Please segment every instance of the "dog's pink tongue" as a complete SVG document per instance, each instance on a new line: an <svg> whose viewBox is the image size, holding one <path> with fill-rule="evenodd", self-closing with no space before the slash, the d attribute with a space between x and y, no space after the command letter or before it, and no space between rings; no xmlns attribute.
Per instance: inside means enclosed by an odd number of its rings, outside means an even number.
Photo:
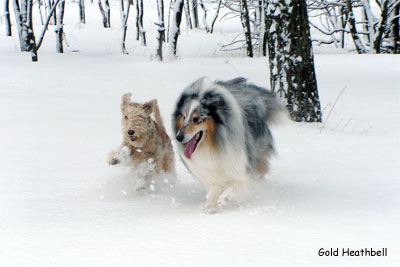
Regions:
<svg viewBox="0 0 400 267"><path fill-rule="evenodd" d="M195 149L195 146L196 142L195 138L192 138L188 143L184 152L184 155L189 159L190 159Z"/></svg>

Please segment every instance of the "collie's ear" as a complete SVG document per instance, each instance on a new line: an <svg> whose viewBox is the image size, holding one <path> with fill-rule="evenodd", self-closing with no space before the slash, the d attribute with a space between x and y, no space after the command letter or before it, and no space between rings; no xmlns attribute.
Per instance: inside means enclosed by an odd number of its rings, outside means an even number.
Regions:
<svg viewBox="0 0 400 267"><path fill-rule="evenodd" d="M123 95L122 98L121 106L127 105L131 103L130 99L131 97L131 93L127 93Z"/></svg>
<svg viewBox="0 0 400 267"><path fill-rule="evenodd" d="M207 77L203 77L202 80L203 89L204 88L208 88L212 86L213 82Z"/></svg>
<svg viewBox="0 0 400 267"><path fill-rule="evenodd" d="M155 99L151 100L150 101L143 104L143 107L146 113L146 114L150 115L153 112L154 108L157 104L157 100Z"/></svg>
<svg viewBox="0 0 400 267"><path fill-rule="evenodd" d="M212 86L213 82L207 77L202 77L200 78L193 83L193 85L194 85L202 89L206 89Z"/></svg>

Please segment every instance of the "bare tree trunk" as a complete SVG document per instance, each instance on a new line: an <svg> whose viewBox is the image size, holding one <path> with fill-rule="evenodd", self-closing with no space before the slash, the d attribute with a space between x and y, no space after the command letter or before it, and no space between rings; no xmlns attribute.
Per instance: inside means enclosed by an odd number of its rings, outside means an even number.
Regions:
<svg viewBox="0 0 400 267"><path fill-rule="evenodd" d="M20 5L21 13L21 19L22 17L21 24L21 35L23 39L24 45L24 50L20 49L23 51L31 51L30 42L28 32L28 1L30 0L21 0L21 7Z"/></svg>
<svg viewBox="0 0 400 267"><path fill-rule="evenodd" d="M217 7L215 12L212 18L211 23L210 29L210 33L213 33L215 23L219 15L220 8L222 3L222 0L219 0L217 4Z"/></svg>
<svg viewBox="0 0 400 267"><path fill-rule="evenodd" d="M191 17L190 10L189 0L185 0L184 2L184 6L186 18L187 26L189 29L193 29Z"/></svg>
<svg viewBox="0 0 400 267"><path fill-rule="evenodd" d="M368 2L368 6L365 5L365 2L361 2L363 3L361 14L361 21L363 22L361 25L361 29L366 33L370 33L365 35L363 39L366 40L366 43L371 44L372 41L370 40L373 40L372 31L370 31L370 23L372 23L371 18L368 18L367 13L367 8L370 8L369 4L369 0ZM372 48L372 45L369 46Z"/></svg>
<svg viewBox="0 0 400 267"><path fill-rule="evenodd" d="M262 1L258 0L252 0L251 3L253 4L255 11L253 12L254 16L254 30L255 36L259 36L261 35L262 19ZM261 50L260 48L259 51Z"/></svg>
<svg viewBox="0 0 400 267"><path fill-rule="evenodd" d="M49 24L52 17L53 17L53 13L57 12L56 11L56 8L60 1L61 0L56 0L56 1L49 11L48 12L46 22L45 20L44 26L38 40L37 45L37 50L39 50L44 39L45 33L47 32L47 28Z"/></svg>
<svg viewBox="0 0 400 267"><path fill-rule="evenodd" d="M141 40L143 45L146 46L146 40L145 31L143 27L143 12L144 14L143 7L143 0L136 0L136 12L137 10L136 19L136 38L137 40Z"/></svg>
<svg viewBox="0 0 400 267"><path fill-rule="evenodd" d="M38 11L40 16L41 24L44 25L44 22L42 12L41 6L42 4L42 0L37 0Z"/></svg>
<svg viewBox="0 0 400 267"><path fill-rule="evenodd" d="M54 25L58 24L57 23L57 12L54 12L52 18L51 24ZM50 7L55 5L55 0L49 0L50 5L49 3L49 5Z"/></svg>
<svg viewBox="0 0 400 267"><path fill-rule="evenodd" d="M83 0L79 0L79 9L80 21L81 23L85 23L85 1Z"/></svg>
<svg viewBox="0 0 400 267"><path fill-rule="evenodd" d="M123 30L122 41L121 43L122 49L123 54L129 54L127 50L126 49L126 40L127 26L128 16L129 18L130 7L133 3L132 0L128 0L127 5L128 5L125 13L124 0L121 0L120 2L121 14L121 18Z"/></svg>
<svg viewBox="0 0 400 267"><path fill-rule="evenodd" d="M31 50L30 43L28 38L27 19L27 4L26 0L21 0L21 7L19 1L20 0L14 0L13 3L14 7L14 11L17 24L20 46L21 51L29 51Z"/></svg>
<svg viewBox="0 0 400 267"><path fill-rule="evenodd" d="M12 36L12 32L10 16L9 5L9 0L5 0L4 7L5 27L6 25L6 36Z"/></svg>
<svg viewBox="0 0 400 267"><path fill-rule="evenodd" d="M167 28L166 41L169 42L170 30L171 26L170 28L171 18L171 13L173 2L175 0L170 0L170 2L168 10L168 21L167 19L168 23Z"/></svg>
<svg viewBox="0 0 400 267"><path fill-rule="evenodd" d="M241 0L241 22L244 30L246 42L247 52L247 56L252 57L253 57L253 50L251 36L250 21L249 17L249 13L247 4L247 0Z"/></svg>
<svg viewBox="0 0 400 267"><path fill-rule="evenodd" d="M183 0L173 0L173 3L171 7L173 9L173 13L171 19L169 34L170 34L169 38L170 42L170 48L171 52L175 57L177 53L177 45L178 39L180 32L180 27L182 16L183 8L183 4L184 6Z"/></svg>
<svg viewBox="0 0 400 267"><path fill-rule="evenodd" d="M21 2L14 0L13 5L14 3L14 8L15 16L17 23L17 25L21 51L31 52L32 61L37 61L37 51L35 38L33 30L32 20L32 16L33 0L21 0Z"/></svg>
<svg viewBox="0 0 400 267"><path fill-rule="evenodd" d="M47 18L50 8L47 0L43 0L44 8L44 13L46 18Z"/></svg>
<svg viewBox="0 0 400 267"><path fill-rule="evenodd" d="M105 0L105 11L108 24L108 28L112 27L111 26L111 22L110 11L111 11L110 7L109 0Z"/></svg>
<svg viewBox="0 0 400 267"><path fill-rule="evenodd" d="M359 35L356 28L356 24L353 10L352 5L352 0L346 0L346 4L348 12L347 14L348 18L350 32L357 51L360 54L366 53L366 50L360 39Z"/></svg>
<svg viewBox="0 0 400 267"><path fill-rule="evenodd" d="M384 33L386 29L388 16L389 15L388 12L389 0L383 0L382 3L382 10L381 17L377 30L376 29L377 34L373 44L373 49L374 49L377 54L381 52L382 41L383 39ZM371 50L372 48L372 47L370 48Z"/></svg>
<svg viewBox="0 0 400 267"><path fill-rule="evenodd" d="M38 61L37 50L35 36L33 31L32 14L33 4L33 0L28 0L27 5L27 28L29 44L31 51L31 58L33 62L34 62Z"/></svg>
<svg viewBox="0 0 400 267"><path fill-rule="evenodd" d="M165 38L165 33L164 14L164 0L157 0L157 5L158 21L159 22L155 23L157 27L157 31L158 33L156 38L157 38L158 45L156 50L156 54L157 58L161 61L163 60L162 46Z"/></svg>
<svg viewBox="0 0 400 267"><path fill-rule="evenodd" d="M140 11L139 0L136 0L136 40L140 41L140 32L139 19L140 21L139 17Z"/></svg>
<svg viewBox="0 0 400 267"><path fill-rule="evenodd" d="M366 28L368 33L367 39L368 41L369 53L372 54L375 52L374 47L373 49L374 44L376 29L374 26L375 22L374 20L374 16L372 15L371 8L369 1L370 0L362 0L361 3L364 8L363 12L361 13L366 17L363 17L363 21L365 18L367 22L368 23Z"/></svg>
<svg viewBox="0 0 400 267"><path fill-rule="evenodd" d="M193 0L191 1L192 3L193 23L193 27L196 28L200 27L199 26L198 11L198 0Z"/></svg>
<svg viewBox="0 0 400 267"><path fill-rule="evenodd" d="M395 54L400 54L400 3L398 3L393 12L394 13L393 15L394 19L392 21L392 29L391 27L393 42L393 50Z"/></svg>
<svg viewBox="0 0 400 267"><path fill-rule="evenodd" d="M58 53L62 53L64 52L63 45L63 34L64 36L63 28L63 24L65 5L65 0L61 0L60 4L59 5L59 11L57 17L57 22L55 31L56 35L56 50Z"/></svg>
<svg viewBox="0 0 400 267"><path fill-rule="evenodd" d="M98 4L102 17L103 23L103 27L105 28L109 28L111 27L110 22L110 8L108 0L105 0L105 8L107 9L104 9L102 4L101 1L102 0L98 0Z"/></svg>
<svg viewBox="0 0 400 267"><path fill-rule="evenodd" d="M345 7L341 7L339 8L340 16L341 27L344 29L346 28L347 21L346 20L346 14ZM344 49L345 45L345 31L342 31L341 34L340 38L341 48Z"/></svg>
<svg viewBox="0 0 400 267"><path fill-rule="evenodd" d="M204 28L208 34L210 31L210 29L208 25L207 18L207 10L205 6L202 1L203 0L198 0L198 4L199 4L203 11L203 17L202 15L203 20L202 18Z"/></svg>
<svg viewBox="0 0 400 267"><path fill-rule="evenodd" d="M267 24L266 5L266 1L268 0L264 0L260 1L261 3L261 18L260 35L259 39L260 51L262 56L266 56L267 38L267 32L268 28Z"/></svg>
<svg viewBox="0 0 400 267"><path fill-rule="evenodd" d="M139 24L140 30L140 34L142 42L143 45L146 46L146 33L144 29L143 23L144 11L143 4L143 0L139 0L140 7Z"/></svg>
<svg viewBox="0 0 400 267"><path fill-rule="evenodd" d="M317 87L308 18L305 0L293 1L279 0L272 3L268 3L269 12L268 17L270 27L268 35L268 45L271 83L272 90L282 97L286 97L286 105L293 120L297 121L318 122L322 122L322 116Z"/></svg>

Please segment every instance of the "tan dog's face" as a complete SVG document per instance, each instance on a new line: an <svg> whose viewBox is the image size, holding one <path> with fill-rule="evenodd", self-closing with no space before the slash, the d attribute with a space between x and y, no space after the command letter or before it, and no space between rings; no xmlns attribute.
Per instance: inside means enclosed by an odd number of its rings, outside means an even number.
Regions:
<svg viewBox="0 0 400 267"><path fill-rule="evenodd" d="M131 145L135 147L140 148L144 146L152 130L153 125L152 125L150 116L153 110L155 100L153 100L144 104L132 103L130 102L130 98L131 94L129 93L123 96L121 105L122 119L122 133L125 141Z"/></svg>

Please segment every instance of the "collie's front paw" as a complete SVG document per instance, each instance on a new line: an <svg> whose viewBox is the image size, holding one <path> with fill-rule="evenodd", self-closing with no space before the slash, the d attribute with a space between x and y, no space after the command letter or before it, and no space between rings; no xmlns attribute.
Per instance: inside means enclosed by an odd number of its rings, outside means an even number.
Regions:
<svg viewBox="0 0 400 267"><path fill-rule="evenodd" d="M222 189L219 187L212 187L208 192L206 196L206 201L203 210L206 213L216 213L218 210L218 199L222 192Z"/></svg>
<svg viewBox="0 0 400 267"><path fill-rule="evenodd" d="M233 189L230 187L226 189L225 189L219 197L218 196L217 205L219 207L224 207L227 203L233 199L234 193Z"/></svg>
<svg viewBox="0 0 400 267"><path fill-rule="evenodd" d="M204 203L206 204L204 205L202 211L207 214L213 214L218 213L218 207L215 205L209 205L208 203Z"/></svg>

